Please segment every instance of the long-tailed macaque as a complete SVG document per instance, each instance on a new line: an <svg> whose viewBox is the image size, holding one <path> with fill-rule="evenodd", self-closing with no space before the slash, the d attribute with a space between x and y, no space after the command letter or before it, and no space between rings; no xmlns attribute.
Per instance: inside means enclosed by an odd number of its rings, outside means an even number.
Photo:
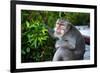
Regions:
<svg viewBox="0 0 100 73"><path fill-rule="evenodd" d="M59 39L56 41L55 48L57 49L54 55L53 60L54 61L60 61L75 60L82 60L84 55L85 49L85 43L84 39L79 31L67 20L60 18L62 19L58 19L56 22L55 28L54 29L54 33L51 33L49 30L50 35Z"/></svg>

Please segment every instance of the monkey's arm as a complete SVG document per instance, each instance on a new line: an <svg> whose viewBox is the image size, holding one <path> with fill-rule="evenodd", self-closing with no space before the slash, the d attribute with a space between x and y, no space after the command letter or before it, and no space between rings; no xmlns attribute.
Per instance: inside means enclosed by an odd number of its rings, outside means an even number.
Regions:
<svg viewBox="0 0 100 73"><path fill-rule="evenodd" d="M76 43L76 40L72 39L67 39L69 40L64 40L60 41L62 40L56 42L55 48L56 47L57 48L61 47L64 48L75 49L76 45L75 47Z"/></svg>
<svg viewBox="0 0 100 73"><path fill-rule="evenodd" d="M68 40L67 40L65 44L64 43L63 47L68 47L70 49L75 49L76 45L75 47L76 43L76 40L72 39Z"/></svg>
<svg viewBox="0 0 100 73"><path fill-rule="evenodd" d="M54 34L54 30L48 27L48 31L49 35L53 38L55 38Z"/></svg>

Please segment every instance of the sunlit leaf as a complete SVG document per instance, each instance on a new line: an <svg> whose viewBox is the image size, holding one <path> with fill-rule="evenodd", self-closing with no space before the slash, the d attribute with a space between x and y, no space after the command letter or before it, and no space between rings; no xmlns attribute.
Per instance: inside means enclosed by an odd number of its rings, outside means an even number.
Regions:
<svg viewBox="0 0 100 73"><path fill-rule="evenodd" d="M28 21L26 21L26 25L28 29L29 28L29 24L30 25Z"/></svg>

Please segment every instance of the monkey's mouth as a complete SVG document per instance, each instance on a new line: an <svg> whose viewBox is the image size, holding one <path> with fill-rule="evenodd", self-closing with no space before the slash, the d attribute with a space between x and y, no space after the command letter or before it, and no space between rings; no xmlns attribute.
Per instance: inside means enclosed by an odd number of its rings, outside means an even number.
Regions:
<svg viewBox="0 0 100 73"><path fill-rule="evenodd" d="M62 30L57 30L56 33L59 34L63 34L64 32L63 28Z"/></svg>
<svg viewBox="0 0 100 73"><path fill-rule="evenodd" d="M61 32L56 31L57 34L61 34Z"/></svg>

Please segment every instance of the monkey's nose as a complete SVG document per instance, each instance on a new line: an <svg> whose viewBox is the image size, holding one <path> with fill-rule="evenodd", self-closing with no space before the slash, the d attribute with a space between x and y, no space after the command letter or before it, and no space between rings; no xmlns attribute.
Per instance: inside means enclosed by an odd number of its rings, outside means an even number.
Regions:
<svg viewBox="0 0 100 73"><path fill-rule="evenodd" d="M59 34L61 33L61 30L59 29L58 28L56 32Z"/></svg>

